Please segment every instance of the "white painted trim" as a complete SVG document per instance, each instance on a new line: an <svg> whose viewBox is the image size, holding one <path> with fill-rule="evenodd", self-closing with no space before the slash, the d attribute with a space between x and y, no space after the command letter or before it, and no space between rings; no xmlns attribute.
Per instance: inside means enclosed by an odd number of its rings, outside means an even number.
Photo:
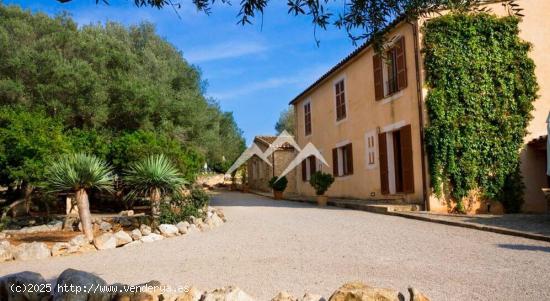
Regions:
<svg viewBox="0 0 550 301"><path fill-rule="evenodd" d="M393 47L394 47L396 43L402 36L401 34L397 34L395 35L389 39L388 40L384 45L384 50L388 50Z"/></svg>
<svg viewBox="0 0 550 301"><path fill-rule="evenodd" d="M387 96L378 102L378 103L382 104L386 104L398 99L402 97L405 89L403 89L399 91L398 92L391 95Z"/></svg>
<svg viewBox="0 0 550 301"><path fill-rule="evenodd" d="M394 131L403 127L407 125L406 121L402 120L395 123L382 127L380 131L381 133Z"/></svg>
<svg viewBox="0 0 550 301"><path fill-rule="evenodd" d="M374 169L378 167L379 156L378 149L378 136L376 130L372 129L374 130L367 131L364 135L365 151L364 157L365 161L365 168L369 170L370 170ZM374 152L374 162L373 164L369 164L369 154L370 152ZM368 141L369 137L373 137L373 144L372 148L369 148L368 143Z"/></svg>
<svg viewBox="0 0 550 301"><path fill-rule="evenodd" d="M396 194L395 171L394 148L393 143L393 134L391 131L386 133L387 151L387 156L388 174L389 194Z"/></svg>
<svg viewBox="0 0 550 301"><path fill-rule="evenodd" d="M338 148L339 148L351 143L349 140L345 140L341 141L335 144L335 147Z"/></svg>

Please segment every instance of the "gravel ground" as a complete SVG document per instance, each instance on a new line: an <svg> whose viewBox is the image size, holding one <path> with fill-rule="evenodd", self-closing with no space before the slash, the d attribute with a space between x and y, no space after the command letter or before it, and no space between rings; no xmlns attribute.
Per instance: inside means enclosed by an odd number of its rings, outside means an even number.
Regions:
<svg viewBox="0 0 550 301"><path fill-rule="evenodd" d="M0 275L27 270L38 271L50 280L67 268L76 268L96 273L109 282L141 283L152 278L171 285L194 285L202 289L211 289L233 284L261 300L268 300L282 289L301 297L306 291L327 296L345 281L360 280L372 285L393 288L405 292L408 286L414 286L435 300L550 300L550 244L544 242L372 213L334 208L319 208L307 204L272 200L255 195L226 192L216 196L212 204L224 209L228 222L220 227L207 232L169 239L132 248L125 248L39 261L0 263Z"/></svg>

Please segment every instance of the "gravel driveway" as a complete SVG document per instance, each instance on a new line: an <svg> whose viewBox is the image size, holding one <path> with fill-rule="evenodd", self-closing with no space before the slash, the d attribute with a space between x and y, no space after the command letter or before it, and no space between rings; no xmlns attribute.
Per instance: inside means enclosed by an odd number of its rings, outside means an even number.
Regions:
<svg viewBox="0 0 550 301"><path fill-rule="evenodd" d="M226 224L208 232L173 238L132 248L125 248L39 261L0 263L0 275L27 270L41 272L46 278L53 278L66 268L75 268L95 272L109 282L123 282L135 284L154 279L173 285L194 285L202 289L211 289L231 284L238 286L260 300L268 300L281 290L286 290L299 297L307 291L327 296L345 281L360 280L372 285L394 288L405 292L408 286L414 286L435 300L550 300L550 244L521 238L365 212L334 208L319 208L307 204L272 200L253 195L227 192L214 197L213 205L223 208L228 219Z"/></svg>

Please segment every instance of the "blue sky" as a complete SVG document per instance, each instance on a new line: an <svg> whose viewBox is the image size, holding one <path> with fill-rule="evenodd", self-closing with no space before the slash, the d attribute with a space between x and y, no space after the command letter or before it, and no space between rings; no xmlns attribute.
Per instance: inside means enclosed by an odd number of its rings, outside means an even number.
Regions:
<svg viewBox="0 0 550 301"><path fill-rule="evenodd" d="M286 0L271 1L263 17L263 27L259 19L252 25L244 26L237 24L238 0L235 6L216 4L210 16L195 11L189 1L181 2L187 4L179 12L181 19L169 8L161 10L149 8L137 8L133 6L133 0L111 0L110 5L96 4L96 0L77 0L64 4L52 0L32 1L4 0L3 4L16 4L33 11L41 11L53 15L67 10L79 25L113 20L128 25L147 21L155 24L159 35L165 38L183 52L184 58L201 69L204 79L208 81L207 95L216 99L224 110L232 111L249 144L255 135L274 134L273 128L280 112L287 107L288 102L331 67L355 48L344 32L331 27L328 31L318 30L317 35L321 42L318 48L315 42L311 22L307 16L295 17L287 14Z"/></svg>

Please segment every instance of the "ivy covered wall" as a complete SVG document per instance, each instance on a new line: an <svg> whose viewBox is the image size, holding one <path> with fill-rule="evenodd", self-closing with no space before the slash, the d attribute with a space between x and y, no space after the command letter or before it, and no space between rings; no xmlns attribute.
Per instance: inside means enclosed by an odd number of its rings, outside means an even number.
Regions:
<svg viewBox="0 0 550 301"><path fill-rule="evenodd" d="M429 121L426 130L426 142L432 185L435 193L440 196L444 193L451 196L457 203L456 211L464 211L462 201L471 191L478 190L485 198L502 202L508 212L520 210L523 196L521 178L519 174L519 153L521 149L538 88L534 72L535 64L528 56L530 45L519 38L518 17L498 17L484 13L457 13L438 17L429 21L423 28L426 81L429 92L426 102Z"/></svg>

